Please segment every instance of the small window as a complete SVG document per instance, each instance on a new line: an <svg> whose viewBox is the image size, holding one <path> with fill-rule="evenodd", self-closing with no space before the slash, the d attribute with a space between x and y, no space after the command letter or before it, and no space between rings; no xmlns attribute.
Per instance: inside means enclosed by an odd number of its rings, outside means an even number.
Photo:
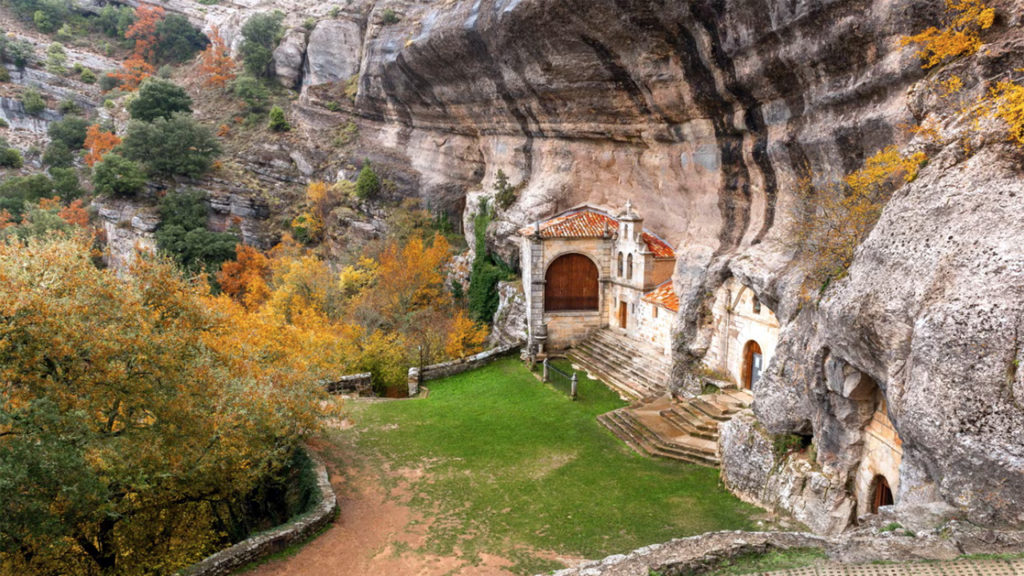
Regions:
<svg viewBox="0 0 1024 576"><path fill-rule="evenodd" d="M658 315L658 307L656 306L652 306L652 318L657 319Z"/></svg>
<svg viewBox="0 0 1024 576"><path fill-rule="evenodd" d="M755 294L752 299L752 309L754 314L760 314L761 310L761 304L757 296Z"/></svg>
<svg viewBox="0 0 1024 576"><path fill-rule="evenodd" d="M627 255L626 277L628 281L632 279L633 265L633 261L632 254Z"/></svg>
<svg viewBox="0 0 1024 576"><path fill-rule="evenodd" d="M619 252L617 259L617 276L621 278L623 275L623 252Z"/></svg>

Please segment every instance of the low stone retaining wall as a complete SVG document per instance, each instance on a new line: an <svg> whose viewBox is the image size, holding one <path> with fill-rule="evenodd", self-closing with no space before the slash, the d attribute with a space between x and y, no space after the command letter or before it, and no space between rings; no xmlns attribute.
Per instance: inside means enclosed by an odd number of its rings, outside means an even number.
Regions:
<svg viewBox="0 0 1024 576"><path fill-rule="evenodd" d="M338 505L324 463L314 455L310 454L316 469L318 501L310 511L304 513L284 524L254 536L208 557L196 564L179 572L177 576L221 576L229 574L235 569L265 557L311 537L332 520Z"/></svg>
<svg viewBox="0 0 1024 576"><path fill-rule="evenodd" d="M422 371L417 367L410 368L408 374L408 388L410 397L418 395L420 383L457 374L481 367L520 348L521 342L507 345L496 347L474 355L459 359L423 367Z"/></svg>
<svg viewBox="0 0 1024 576"><path fill-rule="evenodd" d="M825 539L808 533L786 532L752 532L730 531L709 533L652 545L624 554L613 555L602 560L587 562L574 567L555 572L553 576L647 576L653 571L666 576L689 573L717 564L722 560L750 553L763 553L773 549L784 550L799 548L811 548L824 549L829 542Z"/></svg>
<svg viewBox="0 0 1024 576"><path fill-rule="evenodd" d="M329 393L334 394L355 392L360 396L373 396L372 379L372 373L367 372L343 376L336 381L326 383L326 388Z"/></svg>

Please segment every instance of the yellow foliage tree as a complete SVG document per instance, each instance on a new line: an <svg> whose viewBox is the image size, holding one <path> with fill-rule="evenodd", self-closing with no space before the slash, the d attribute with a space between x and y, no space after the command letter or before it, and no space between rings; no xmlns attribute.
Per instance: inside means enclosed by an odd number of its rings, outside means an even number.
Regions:
<svg viewBox="0 0 1024 576"><path fill-rule="evenodd" d="M451 358L459 358L474 354L481 351L488 334L488 329L486 325L471 320L463 310L459 310L452 321L452 326L448 334L444 352Z"/></svg>
<svg viewBox="0 0 1024 576"><path fill-rule="evenodd" d="M901 38L902 46L913 44L923 47L917 54L924 60L923 68L930 68L957 57L976 53L981 45L980 32L987 29L994 23L995 10L985 5L982 0L946 0L946 10L952 17L950 23L942 30L932 26L919 34Z"/></svg>
<svg viewBox="0 0 1024 576"><path fill-rule="evenodd" d="M823 291L831 282L844 276L852 262L855 249L867 236L877 221L883 208L894 190L904 183L914 179L926 158L925 154L920 152L904 157L894 145L882 150L867 160L864 167L846 176L841 182L821 187L814 186L808 177L800 184L793 210L793 225L791 238L799 253L798 262L805 273L808 284L817 286Z"/></svg>

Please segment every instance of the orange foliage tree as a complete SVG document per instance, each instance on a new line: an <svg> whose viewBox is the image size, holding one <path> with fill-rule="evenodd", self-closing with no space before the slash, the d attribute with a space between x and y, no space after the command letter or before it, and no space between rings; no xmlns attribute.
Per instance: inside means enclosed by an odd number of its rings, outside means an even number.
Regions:
<svg viewBox="0 0 1024 576"><path fill-rule="evenodd" d="M122 64L122 71L111 73L110 76L120 81L119 88L125 91L132 91L136 90L143 80L151 76L154 72L154 67L143 59L133 56L125 60Z"/></svg>
<svg viewBox="0 0 1024 576"><path fill-rule="evenodd" d="M216 26L213 26L209 37L210 43L200 55L201 64L199 69L204 77L204 84L208 87L224 88L236 76L233 72L235 62L230 56L228 49Z"/></svg>
<svg viewBox="0 0 1024 576"><path fill-rule="evenodd" d="M985 5L982 0L946 0L946 10L952 17L951 22L942 30L932 26L918 34L902 38L901 45L917 44L923 48L917 53L925 62L922 66L927 69L959 56L974 54L981 47L980 32L987 29L994 23L995 10Z"/></svg>
<svg viewBox="0 0 1024 576"><path fill-rule="evenodd" d="M134 41L133 57L148 62L152 62L155 56L155 51L158 38L157 33L157 26L164 17L165 13L163 7L145 4L140 4L135 11L135 22L125 31L125 38Z"/></svg>
<svg viewBox="0 0 1024 576"><path fill-rule="evenodd" d="M448 334L445 346L445 353L452 358L460 358L481 351L488 334L487 326L471 320L463 310L458 310L452 322L451 329Z"/></svg>
<svg viewBox="0 0 1024 576"><path fill-rule="evenodd" d="M103 131L97 123L90 126L87 130L84 146L86 153L84 160L88 166L92 166L103 159L103 156L109 152L115 147L121 143L121 139L115 133Z"/></svg>
<svg viewBox="0 0 1024 576"><path fill-rule="evenodd" d="M62 208L58 212L58 216L66 222L75 226L84 228L88 226L89 220L89 214L84 205L82 199L76 199L68 205Z"/></svg>
<svg viewBox="0 0 1024 576"><path fill-rule="evenodd" d="M272 273L270 261L262 252L248 245L239 244L236 248L236 259L223 264L217 276L218 282L222 291L229 296L242 303L249 310L255 309L262 305L270 295L270 290L268 284Z"/></svg>

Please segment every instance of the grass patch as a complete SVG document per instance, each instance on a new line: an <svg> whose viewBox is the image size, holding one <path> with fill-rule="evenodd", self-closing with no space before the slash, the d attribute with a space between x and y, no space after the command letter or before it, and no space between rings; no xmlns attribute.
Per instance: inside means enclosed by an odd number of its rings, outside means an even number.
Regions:
<svg viewBox="0 0 1024 576"><path fill-rule="evenodd" d="M809 566L827 559L825 552L816 548L795 548L787 550L772 550L765 553L750 553L723 560L715 566L695 572L687 572L681 576L737 576L777 570L784 570Z"/></svg>
<svg viewBox="0 0 1024 576"><path fill-rule="evenodd" d="M407 401L348 404L355 428L330 432L329 439L361 462L339 462L339 466L366 465L379 467L424 469L427 473L412 483L412 504L434 519L427 542L420 552L460 556L471 562L484 552L500 555L517 563L511 570L529 575L559 567L549 556L541 557L536 551L595 558L670 539L714 530L754 528L751 516L759 511L720 488L717 470L673 461L649 459L634 453L596 421L597 415L624 405L615 393L581 373L579 377L579 401L573 402L555 385L542 384L516 359L505 359L475 371L430 383L430 397Z"/></svg>

